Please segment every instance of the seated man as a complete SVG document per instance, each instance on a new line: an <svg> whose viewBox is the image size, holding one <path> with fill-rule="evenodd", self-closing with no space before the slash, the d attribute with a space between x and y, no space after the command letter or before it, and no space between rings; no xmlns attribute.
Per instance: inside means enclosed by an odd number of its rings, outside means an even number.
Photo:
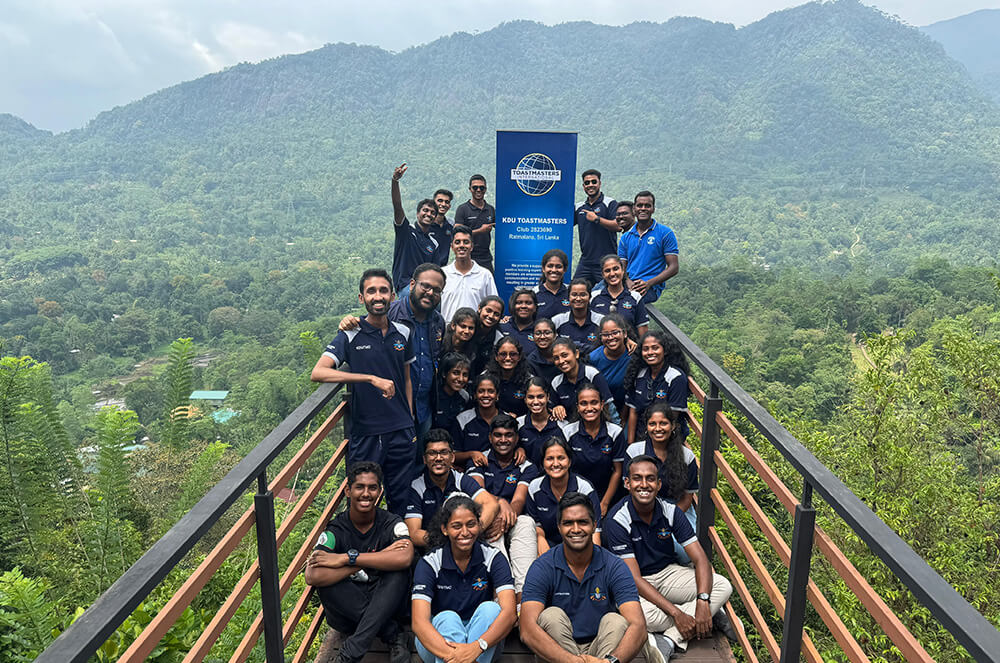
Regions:
<svg viewBox="0 0 1000 663"><path fill-rule="evenodd" d="M523 513L527 497L528 485L538 474L537 468L527 460L518 463L514 453L518 442L517 421L510 415L501 412L490 423L489 437L491 448L485 453L486 465L473 467L466 473L497 499L500 512L486 532L486 540L493 546L501 550L510 561L513 575L516 598L520 598L526 572L537 556L537 543L534 520Z"/></svg>
<svg viewBox="0 0 1000 663"><path fill-rule="evenodd" d="M568 492L559 500L559 530L563 541L538 558L529 569L523 592L520 619L521 640L540 658L551 663L603 663L602 659L615 663L629 663L644 646L649 663L664 663L656 649L650 645L635 583L624 563L608 551L591 542L596 526L594 509L590 499L580 493Z"/></svg>
<svg viewBox="0 0 1000 663"><path fill-rule="evenodd" d="M414 549L405 524L399 516L377 507L383 491L383 474L378 464L364 460L353 465L347 473L348 508L331 520L308 559L305 568L305 582L316 587L330 627L348 636L341 642L337 663L353 663L362 660L376 635L390 646L390 663L407 663L409 656L406 638L399 621L409 586L409 571Z"/></svg>
<svg viewBox="0 0 1000 663"><path fill-rule="evenodd" d="M625 486L629 494L611 509L604 521L604 536L611 551L622 559L630 570L637 586L648 630L653 634L657 647L664 658L669 659L675 649L685 650L689 639L708 637L712 632L713 618L728 600L733 589L726 578L715 574L688 520L678 508L657 496L660 486L657 459L648 455L639 455L632 460L626 471ZM677 564L674 539L681 543L694 564L694 569ZM732 629L726 620L718 625L724 631Z"/></svg>
<svg viewBox="0 0 1000 663"><path fill-rule="evenodd" d="M499 509L497 500L474 480L453 467L455 455L451 434L443 429L431 429L426 435L424 445L424 470L412 481L405 511L405 522L414 545L427 547L427 529L434 515L450 495L457 492L464 493L482 506L481 526L484 530L491 525Z"/></svg>

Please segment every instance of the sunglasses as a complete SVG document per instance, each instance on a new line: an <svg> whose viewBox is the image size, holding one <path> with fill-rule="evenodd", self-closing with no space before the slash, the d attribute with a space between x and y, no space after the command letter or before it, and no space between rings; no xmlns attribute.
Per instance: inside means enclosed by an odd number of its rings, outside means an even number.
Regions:
<svg viewBox="0 0 1000 663"><path fill-rule="evenodd" d="M476 191L484 191L488 188L484 185L475 185L470 187L471 190Z"/></svg>

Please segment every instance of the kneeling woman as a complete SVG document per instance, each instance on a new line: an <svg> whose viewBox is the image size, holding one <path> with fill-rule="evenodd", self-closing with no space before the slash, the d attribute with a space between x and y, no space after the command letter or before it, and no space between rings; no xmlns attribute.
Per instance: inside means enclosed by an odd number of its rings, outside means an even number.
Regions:
<svg viewBox="0 0 1000 663"><path fill-rule="evenodd" d="M515 595L510 566L500 551L480 541L480 505L463 495L456 495L445 502L434 519L430 544L437 547L419 561L414 571L414 584L412 596L412 624L417 652L424 663L437 662L470 663L474 658L481 663L491 663L497 651L496 646L504 640L516 621Z"/></svg>

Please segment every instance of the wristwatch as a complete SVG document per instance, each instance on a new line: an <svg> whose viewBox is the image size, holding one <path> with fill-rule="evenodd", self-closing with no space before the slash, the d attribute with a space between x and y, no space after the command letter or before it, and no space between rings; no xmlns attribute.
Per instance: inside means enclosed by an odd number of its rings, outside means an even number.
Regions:
<svg viewBox="0 0 1000 663"><path fill-rule="evenodd" d="M486 640L482 638L481 638L477 640L477 642L481 650L484 652L489 648Z"/></svg>
<svg viewBox="0 0 1000 663"><path fill-rule="evenodd" d="M708 602L710 601L710 594L708 593L702 592L697 595L697 599L700 600Z"/></svg>
<svg viewBox="0 0 1000 663"><path fill-rule="evenodd" d="M347 551L348 559L348 566L354 566L360 553L355 549L353 548Z"/></svg>
<svg viewBox="0 0 1000 663"><path fill-rule="evenodd" d="M612 654L609 654L605 656L604 657L605 660L609 661L609 663L620 663L619 659L617 657Z"/></svg>

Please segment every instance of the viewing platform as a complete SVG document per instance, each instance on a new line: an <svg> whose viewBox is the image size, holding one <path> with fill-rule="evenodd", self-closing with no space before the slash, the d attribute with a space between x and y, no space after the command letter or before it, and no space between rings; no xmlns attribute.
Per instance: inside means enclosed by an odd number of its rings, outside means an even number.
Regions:
<svg viewBox="0 0 1000 663"><path fill-rule="evenodd" d="M650 307L651 324L675 338L700 374L691 378L690 444L700 460L697 536L717 571L729 578L735 591L726 609L739 637L732 650L724 636L693 642L680 661L824 662L816 638L839 648L836 660L865 663L889 649L874 650L869 625L845 624L835 607L846 591L863 606L879 636L891 643L893 660L928 662L935 660L816 521L818 507L826 517L841 519L870 553L878 558L926 610L926 619L938 622L975 661L1000 661L1000 632L991 624L789 432L663 314ZM85 663L249 489L256 489L251 507L238 516L183 584L119 656L120 663L137 663L151 657L165 636L251 531L255 531L256 559L247 558L245 570L183 659L185 663L208 661L335 661L336 638L329 637L319 600L301 577L306 558L329 519L341 508L346 486L343 482L350 414L341 385L322 384L273 430L39 656L41 663ZM535 661L513 631L499 660L520 663ZM388 661L385 646L380 643L364 660L370 663ZM275 518L275 494L283 494L281 519ZM234 622L236 615L253 615L248 628ZM838 583L816 581L819 570Z"/></svg>

